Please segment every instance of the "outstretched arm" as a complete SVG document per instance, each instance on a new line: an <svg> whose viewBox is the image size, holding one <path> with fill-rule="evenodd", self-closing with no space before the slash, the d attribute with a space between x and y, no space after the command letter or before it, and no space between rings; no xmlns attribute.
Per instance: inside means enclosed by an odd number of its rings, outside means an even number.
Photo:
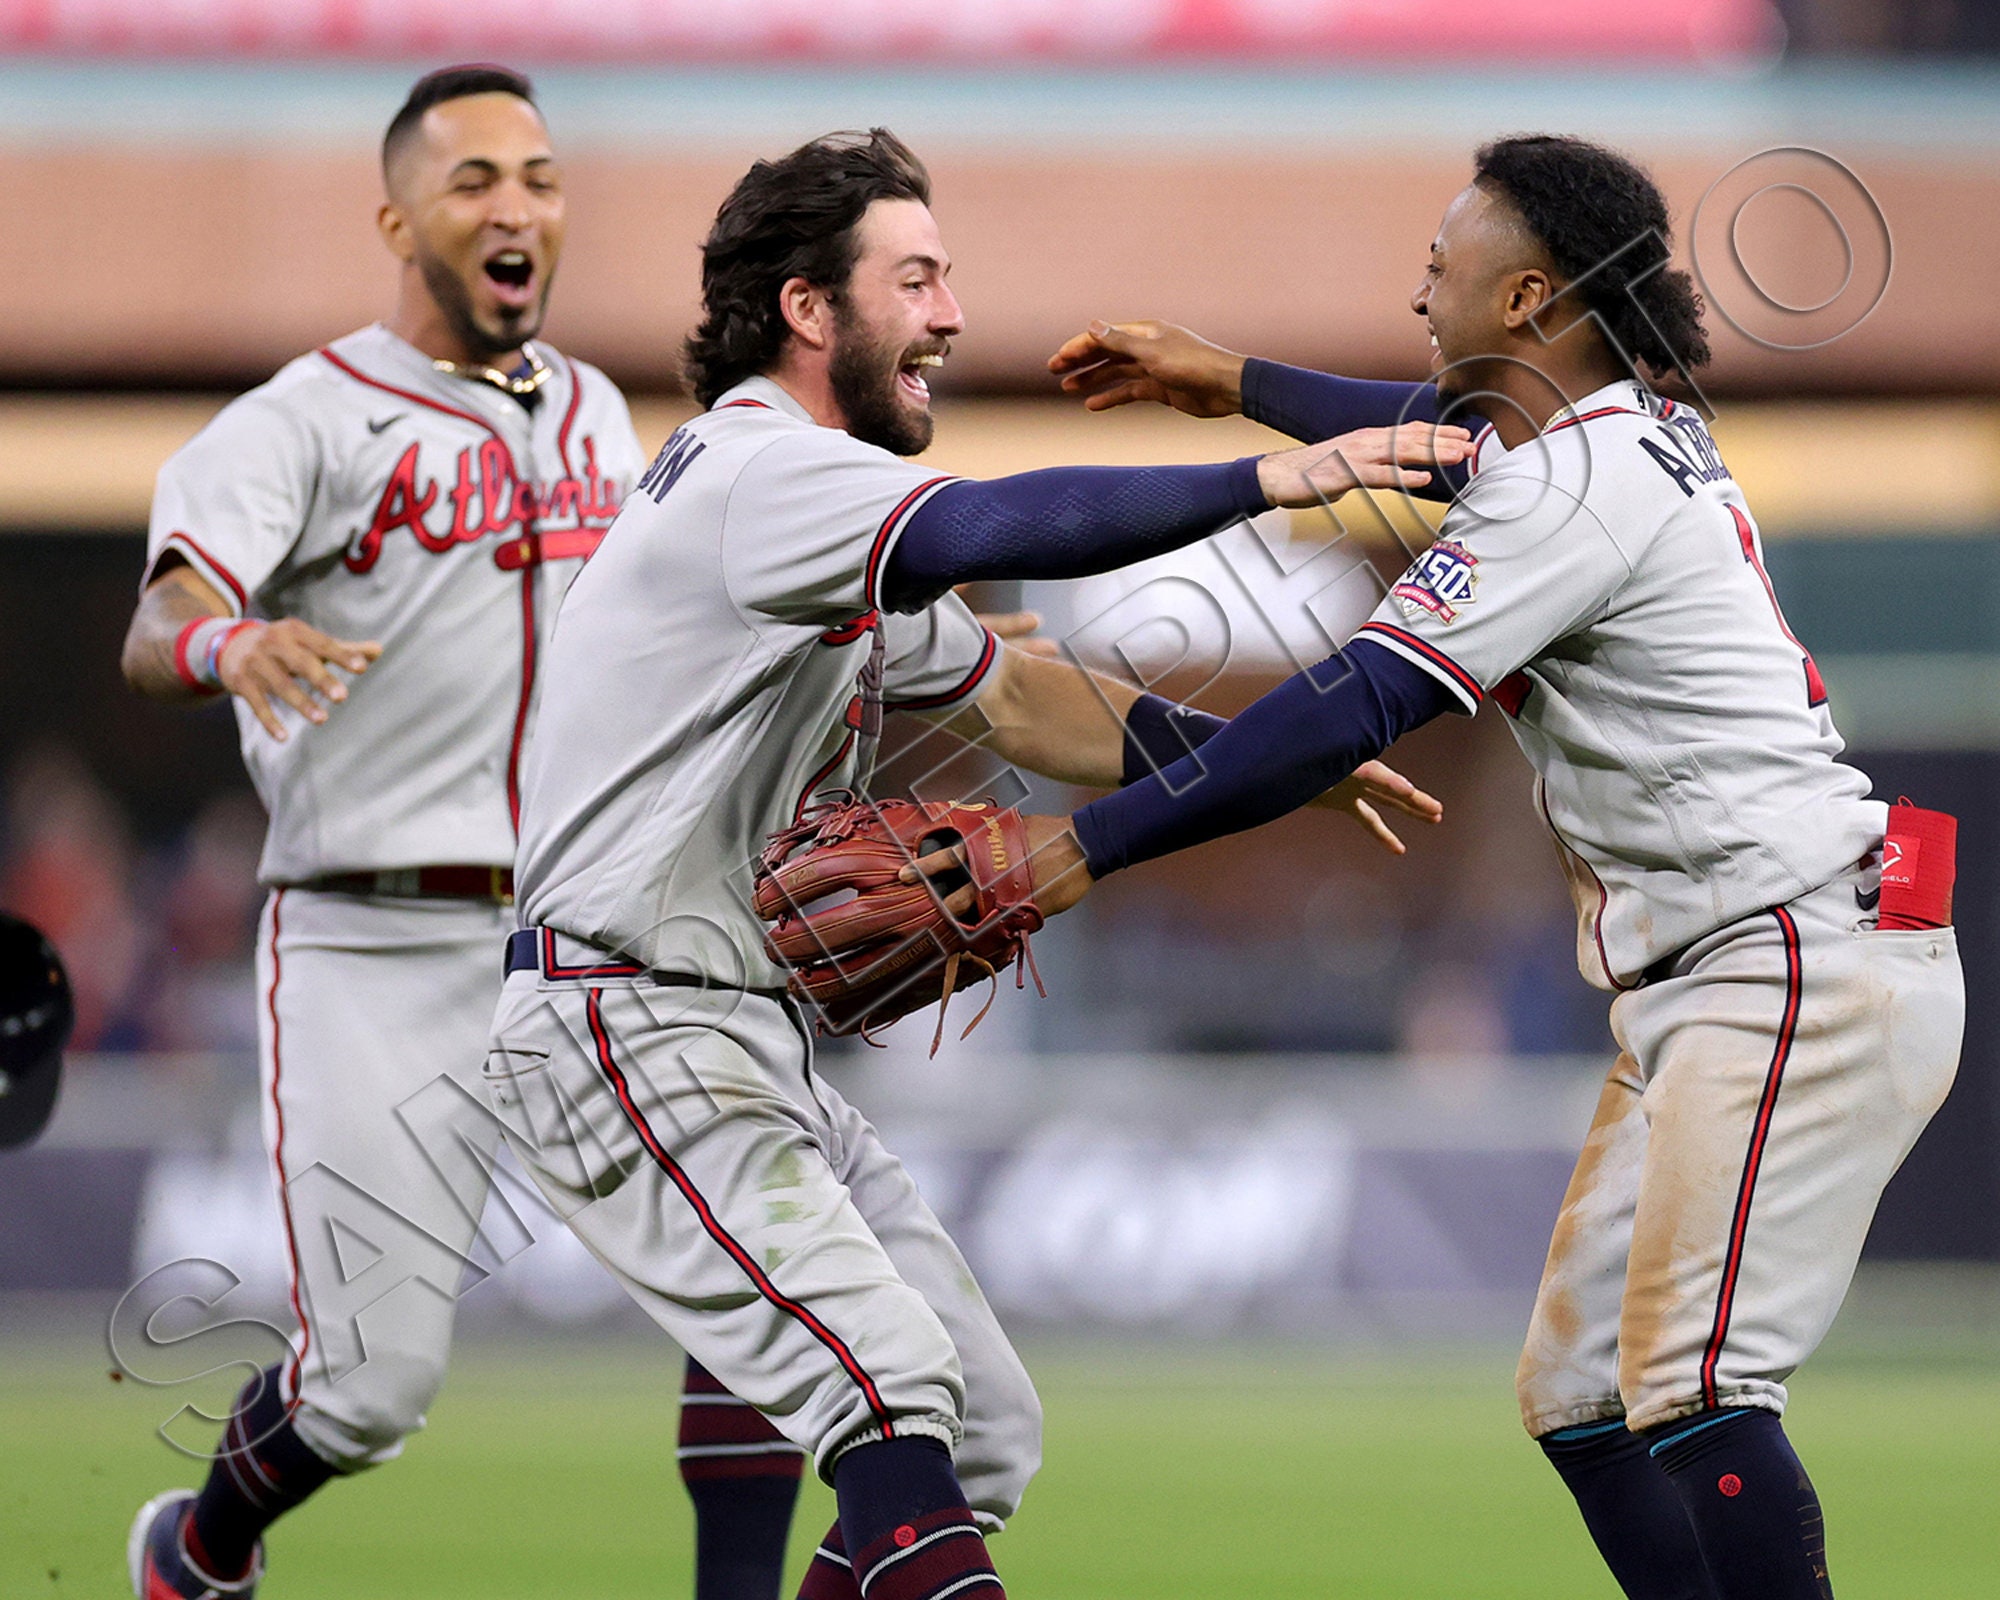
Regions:
<svg viewBox="0 0 2000 1600"><path fill-rule="evenodd" d="M1142 693L1132 686L1067 661L1030 655L1016 648L1005 648L977 698L943 720L945 728L1010 763L1065 783L1104 789L1120 782L1124 773L1125 720Z"/></svg>
<svg viewBox="0 0 2000 1600"><path fill-rule="evenodd" d="M1126 795L1139 794L1197 749L1203 749L1232 725L1224 718L1170 702L1070 662L1028 656L1017 650L1006 650L977 699L944 720L949 730L1008 761L1059 781L1090 787L1125 786ZM1347 811L1391 853L1403 853L1405 846L1380 813L1392 809L1427 822L1437 822L1443 810L1435 800L1385 764L1362 757L1333 772L1327 783L1299 801Z"/></svg>
<svg viewBox="0 0 2000 1600"><path fill-rule="evenodd" d="M1437 803L1417 790L1411 803L1375 789L1371 768L1403 781L1373 759L1400 735L1461 704L1438 678L1384 648L1360 640L1274 689L1179 760L1067 817L1027 816L1037 906L1049 916L1075 905L1097 879L1122 867L1259 825L1321 797L1334 804L1383 800L1435 821ZM954 859L942 852L904 870L905 878L946 870Z"/></svg>
<svg viewBox="0 0 2000 1600"><path fill-rule="evenodd" d="M1154 320L1115 324L1097 322L1062 346L1048 362L1066 392L1084 396L1087 409L1102 410L1147 400L1202 418L1239 413L1301 440L1327 438L1361 428L1440 420L1441 401L1434 384L1359 380L1249 357L1208 342L1184 328ZM1410 493L1447 500L1464 484L1466 476L1458 463L1443 463L1428 483L1410 485ZM1454 412L1450 419L1477 430L1485 420L1469 412Z"/></svg>
<svg viewBox="0 0 2000 1600"><path fill-rule="evenodd" d="M1070 820L1093 877L1271 821L1323 794L1411 729L1459 705L1437 677L1365 639L1284 682L1245 711L1198 750L1141 783L1081 808Z"/></svg>
<svg viewBox="0 0 2000 1600"><path fill-rule="evenodd" d="M1107 571L1182 547L1271 507L1308 507L1326 503L1359 486L1387 488L1428 483L1432 464L1456 463L1470 453L1471 439L1464 429L1412 424L1403 427L1359 430L1317 445L1223 464L1144 468L1079 467L1046 469L997 479L953 481L936 491L915 510L889 556L882 589L885 604L895 611L915 611L955 584L981 580L1074 578Z"/></svg>

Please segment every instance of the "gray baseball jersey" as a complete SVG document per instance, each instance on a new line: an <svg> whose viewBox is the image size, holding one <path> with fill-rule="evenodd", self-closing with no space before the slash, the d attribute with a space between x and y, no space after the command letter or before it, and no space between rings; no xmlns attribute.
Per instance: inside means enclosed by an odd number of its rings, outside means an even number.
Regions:
<svg viewBox="0 0 2000 1600"><path fill-rule="evenodd" d="M538 662L560 594L629 491L644 460L621 395L599 371L543 349L554 371L533 414L491 384L439 372L423 354L377 324L290 363L268 383L234 401L162 468L153 505L147 581L168 550L187 560L240 615L298 618L338 638L381 641L384 653L322 726L290 716L291 738L273 740L240 703L237 709L244 758L271 819L260 874L267 883L299 883L326 873L450 863L506 865L514 858L519 762L537 688Z"/></svg>
<svg viewBox="0 0 2000 1600"><path fill-rule="evenodd" d="M1446 518L1437 542L1414 562L1360 633L1433 673L1471 710L1490 693L1506 712L1537 775L1537 803L1557 838L1579 914L1579 967L1600 988L1628 988L1653 962L1728 923L1821 886L1881 845L1887 813L1863 774L1844 764L1817 668L1786 626L1764 569L1756 524L1698 415L1630 381L1585 396L1521 448L1506 451L1491 431L1481 438L1470 485Z"/></svg>
<svg viewBox="0 0 2000 1600"><path fill-rule="evenodd" d="M812 420L776 383L753 377L669 438L567 598L546 659L541 717L526 767L517 889L523 923L549 926L648 966L755 989L782 985L748 904L748 867L769 833L792 822L816 793L866 785L882 708L943 708L976 695L997 656L997 643L954 596L907 617L883 610L878 586L890 552L914 511L949 478Z"/></svg>
<svg viewBox="0 0 2000 1600"><path fill-rule="evenodd" d="M258 963L262 1109L281 1200L298 1333L285 1383L300 1433L323 1458L351 1469L393 1457L422 1419L446 1369L456 1289L480 1211L484 1184L455 1198L439 1187L409 1115L442 1080L476 1089L496 976L494 951L513 917L496 898L336 893L299 886L325 873L512 862L517 766L556 602L644 465L622 397L600 373L542 349L553 370L533 413L489 383L438 372L429 359L378 325L303 357L231 405L165 465L155 498L147 579L170 550L193 565L240 615L299 618L337 637L380 640L385 652L321 726L287 715L291 737L279 743L238 705L244 757L271 817L261 876L278 887L268 900ZM403 1267L413 1238L434 1294L387 1293L372 1281L365 1353L354 1335L359 1279L323 1247L335 1219ZM492 1130L468 1125L456 1133L478 1151L492 1148Z"/></svg>

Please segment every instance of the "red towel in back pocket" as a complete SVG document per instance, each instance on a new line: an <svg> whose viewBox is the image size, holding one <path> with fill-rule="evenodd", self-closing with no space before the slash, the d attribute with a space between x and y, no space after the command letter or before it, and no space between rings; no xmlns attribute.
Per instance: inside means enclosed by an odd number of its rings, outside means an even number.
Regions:
<svg viewBox="0 0 2000 1600"><path fill-rule="evenodd" d="M1938 928L1951 926L1957 819L1949 814L1916 807L1905 800L1890 807L1884 844L1878 929Z"/></svg>

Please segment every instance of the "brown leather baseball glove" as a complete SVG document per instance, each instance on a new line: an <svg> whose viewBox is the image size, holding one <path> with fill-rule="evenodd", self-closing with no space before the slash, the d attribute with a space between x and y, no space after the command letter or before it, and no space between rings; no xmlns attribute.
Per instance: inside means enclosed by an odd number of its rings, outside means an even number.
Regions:
<svg viewBox="0 0 2000 1600"><path fill-rule="evenodd" d="M994 805L893 801L834 800L809 809L795 825L770 837L756 873L755 910L769 923L765 948L790 970L790 992L816 1009L820 1033L865 1037L935 1000L941 1002L932 1054L941 1042L946 1004L953 993L983 979L995 979L994 993L961 1036L971 1033L997 997L997 974L1012 961L1019 988L1031 972L1044 993L1027 941L1045 919L1033 901L1029 857L1021 813ZM958 873L903 884L898 874L920 857L961 845L966 867ZM956 915L945 902L969 888L973 904Z"/></svg>

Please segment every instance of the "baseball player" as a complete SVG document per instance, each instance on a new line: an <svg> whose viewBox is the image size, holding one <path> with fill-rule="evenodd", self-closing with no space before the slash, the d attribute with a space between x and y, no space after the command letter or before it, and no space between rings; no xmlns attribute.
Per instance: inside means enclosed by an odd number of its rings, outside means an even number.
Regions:
<svg viewBox="0 0 2000 1600"><path fill-rule="evenodd" d="M134 1590L147 1599L252 1593L262 1570L261 1531L333 1476L391 1459L423 1417L443 1378L455 1305L499 1140L477 1088L510 908L522 754L556 604L645 465L624 402L607 378L537 339L565 231L561 177L527 80L499 68L463 66L419 81L384 138L382 236L401 266L394 316L303 357L227 408L163 468L154 503L145 589L125 648L125 673L139 691L174 702L232 695L245 760L271 818L260 874L270 888L258 949L263 1116L281 1202L298 1330L291 1360L244 1391L202 1491L164 1493L139 1512L130 1549ZM682 1468L696 1506L702 1600L773 1600L802 1459L763 1419L693 1367L682 1417ZM384 1253L375 1267L342 1266L335 1224Z"/></svg>
<svg viewBox="0 0 2000 1600"><path fill-rule="evenodd" d="M688 344L695 394L709 408L666 441L567 599L545 660L543 713L523 778L520 908L487 1071L492 1102L540 1188L643 1308L712 1373L812 1454L840 1505L802 1594L894 1600L1000 1590L981 1537L1009 1517L1039 1460L1039 1407L1031 1383L955 1247L867 1122L813 1072L810 1030L762 945L749 871L765 839L829 795L866 788L884 711L916 711L986 741L1000 756L1066 780L1109 785L1124 774L1132 689L1000 646L947 589L964 580L1076 575L1173 548L1277 502L1300 504L1397 475L1396 460L1459 459L1470 446L1464 430L1379 431L1324 449L1194 468L1056 470L975 484L908 462L932 437L927 381L962 325L921 164L881 129L820 140L752 169L724 204L704 248L704 319ZM1378 767L1338 802L1375 799L1427 816L1435 805Z"/></svg>
<svg viewBox="0 0 2000 1600"><path fill-rule="evenodd" d="M1622 156L1572 138L1505 138L1478 151L1474 181L1448 207L1411 306L1430 326L1436 387L1367 386L1236 357L1162 324L1094 328L1053 359L1070 388L1105 406L1152 398L1201 416L1245 409L1310 428L1476 407L1489 418L1442 530L1342 653L1274 691L1232 722L1188 727L1200 750L1064 819L1032 819L1037 905L1058 910L1111 870L1277 816L1430 717L1497 702L1536 773L1535 793L1577 902L1583 975L1616 995L1610 1017L1620 1048L1556 1227L1517 1380L1524 1421L1570 1489L1608 1566L1633 1600L1821 1600L1830 1594L1820 1505L1782 1427L1787 1377L1816 1347L1840 1306L1882 1190L1950 1088L1960 1044L1964 989L1948 910L1954 827L1939 814L1868 799L1868 779L1844 763L1819 673L1778 609L1752 514L1699 415L1634 378L1702 364L1709 354L1691 280L1667 266L1668 212L1651 178Z"/></svg>

